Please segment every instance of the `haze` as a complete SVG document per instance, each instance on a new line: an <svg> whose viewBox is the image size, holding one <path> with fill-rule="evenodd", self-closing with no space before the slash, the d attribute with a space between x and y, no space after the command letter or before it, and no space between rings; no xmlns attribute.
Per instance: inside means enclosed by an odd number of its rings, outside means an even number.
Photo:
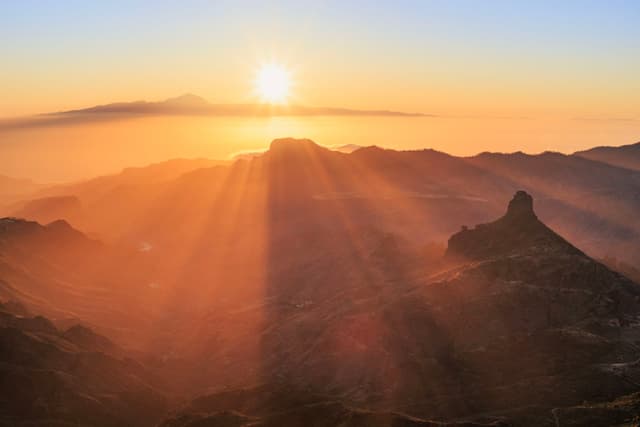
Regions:
<svg viewBox="0 0 640 427"><path fill-rule="evenodd" d="M291 74L294 83L286 99L289 103L310 106L426 113L429 117L400 119L342 118L246 120L124 120L114 124L6 131L0 130L0 167L8 174L48 181L76 179L177 156L227 158L237 151L266 148L272 138L286 136L310 137L324 145L352 143L402 149L433 148L459 155L471 155L482 151L569 152L598 145L633 143L637 137L640 115L640 31L637 25L640 9L636 2L492 2L479 8L474 2L403 2L379 6L364 2L319 2L309 5L292 2L187 2L178 4L137 2L66 2L62 5L45 2L4 2L0 7L0 54L4 60L0 72L0 118L14 118L136 100L158 101L190 92L217 104L266 102L253 87L257 69L273 62ZM33 148L52 154L53 165L38 159ZM65 169L53 166L64 161Z"/></svg>
<svg viewBox="0 0 640 427"><path fill-rule="evenodd" d="M640 413L640 1L529 1L423 0L329 1L0 0L0 426L23 427L582 427L638 426Z"/></svg>

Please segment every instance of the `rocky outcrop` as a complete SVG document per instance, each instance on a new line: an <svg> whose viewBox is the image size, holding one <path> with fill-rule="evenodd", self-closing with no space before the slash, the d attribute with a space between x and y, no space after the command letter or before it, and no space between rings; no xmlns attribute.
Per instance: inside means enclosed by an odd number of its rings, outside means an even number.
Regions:
<svg viewBox="0 0 640 427"><path fill-rule="evenodd" d="M504 216L494 222L478 225L472 229L464 228L449 239L447 254L450 258L465 260L478 260L518 253L525 251L529 253L556 252L580 254L581 252L540 221L533 210L533 198L524 191L518 191L508 205L508 209Z"/></svg>

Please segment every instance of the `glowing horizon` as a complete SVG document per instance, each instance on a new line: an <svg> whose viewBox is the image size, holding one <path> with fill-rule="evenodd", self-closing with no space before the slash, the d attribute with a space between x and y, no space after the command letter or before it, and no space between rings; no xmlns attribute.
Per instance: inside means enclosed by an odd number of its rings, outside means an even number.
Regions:
<svg viewBox="0 0 640 427"><path fill-rule="evenodd" d="M254 66L276 57L280 63L293 64L296 72L296 98L306 105L422 112L436 115L535 117L593 117L611 119L640 119L640 86L636 83L640 70L640 31L636 24L640 16L640 5L636 2L575 2L488 3L479 8L474 2L462 0L454 2L405 2L384 4L323 2L311 6L289 1L246 5L235 2L160 4L142 1L131 3L100 3L70 2L55 4L29 1L0 4L0 38L12 42L0 45L3 62L0 83L0 117L11 117L97 105L123 100L160 99L186 92L196 93L216 103L242 103L252 100Z"/></svg>
<svg viewBox="0 0 640 427"><path fill-rule="evenodd" d="M490 2L479 7L472 0L379 2L316 2L311 5L285 0L274 2L147 2L43 2L27 0L0 3L0 53L0 173L46 180L65 180L176 157L228 158L231 153L264 148L273 138L290 136L310 138L323 145L377 145L397 149L432 148L456 155L472 155L484 151L521 151L533 153L549 150L568 153L598 145L624 145L640 140L640 3L622 0L613 2ZM214 104L256 104L421 113L431 117L410 118L349 116L333 117L229 117L201 117L196 103L193 117L113 119L59 126L39 126L2 130L3 120L135 100L160 101L185 93L194 93ZM119 146L125 155L113 154L113 146Z"/></svg>

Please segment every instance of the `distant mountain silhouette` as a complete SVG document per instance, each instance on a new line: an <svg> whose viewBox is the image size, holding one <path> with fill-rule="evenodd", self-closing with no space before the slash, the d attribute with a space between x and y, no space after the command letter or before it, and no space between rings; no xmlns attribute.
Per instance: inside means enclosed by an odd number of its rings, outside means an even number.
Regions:
<svg viewBox="0 0 640 427"><path fill-rule="evenodd" d="M419 113L393 111L389 110L365 110L331 107L315 107L291 104L287 105L278 105L253 103L237 104L213 104L198 96L191 94L184 95L155 102L143 101L119 102L66 111L42 114L35 116L7 119L0 120L0 131L22 128L80 124L117 118L148 116L202 116L251 117L322 116L372 116L405 117L435 117L435 115Z"/></svg>
<svg viewBox="0 0 640 427"><path fill-rule="evenodd" d="M574 155L575 155L621 167L636 170L640 170L640 141L639 143L615 147L596 147L588 150L575 152Z"/></svg>
<svg viewBox="0 0 640 427"><path fill-rule="evenodd" d="M38 198L26 201L10 208L12 215L19 218L30 218L43 223L48 223L54 221L59 218L66 218L72 221L82 214L82 205L78 197L73 196L55 196Z"/></svg>
<svg viewBox="0 0 640 427"><path fill-rule="evenodd" d="M150 102L142 101L118 103L96 106L83 109L66 111L54 114L111 113L160 114L194 114L244 116L292 116L337 115L386 116L425 116L420 113L408 113L383 110L362 110L328 107L311 107L295 105L247 104L211 104L203 98L192 94L187 94L158 102Z"/></svg>
<svg viewBox="0 0 640 427"><path fill-rule="evenodd" d="M121 209L123 202L132 206L138 206L153 195L157 187L165 184L192 170L228 164L226 161L203 159L174 159L142 167L134 167L126 168L119 173L94 178L76 183L37 187L39 191L34 191L31 198L10 204L3 210L5 215L27 218L43 223L47 223L59 218L65 218L76 226L83 225L87 210L92 211L100 210L106 215L110 215L111 221L120 217L124 223L129 222L131 218L115 213ZM120 200L117 206L112 204L114 197ZM89 227L88 231L100 231Z"/></svg>

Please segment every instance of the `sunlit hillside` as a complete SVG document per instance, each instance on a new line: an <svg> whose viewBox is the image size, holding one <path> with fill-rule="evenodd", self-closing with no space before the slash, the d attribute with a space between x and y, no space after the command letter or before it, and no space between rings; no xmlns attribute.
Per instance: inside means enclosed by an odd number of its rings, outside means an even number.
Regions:
<svg viewBox="0 0 640 427"><path fill-rule="evenodd" d="M0 2L0 222L0 427L633 427L640 422L640 52L640 5L633 2L498 2L448 1L308 2L282 1Z"/></svg>

